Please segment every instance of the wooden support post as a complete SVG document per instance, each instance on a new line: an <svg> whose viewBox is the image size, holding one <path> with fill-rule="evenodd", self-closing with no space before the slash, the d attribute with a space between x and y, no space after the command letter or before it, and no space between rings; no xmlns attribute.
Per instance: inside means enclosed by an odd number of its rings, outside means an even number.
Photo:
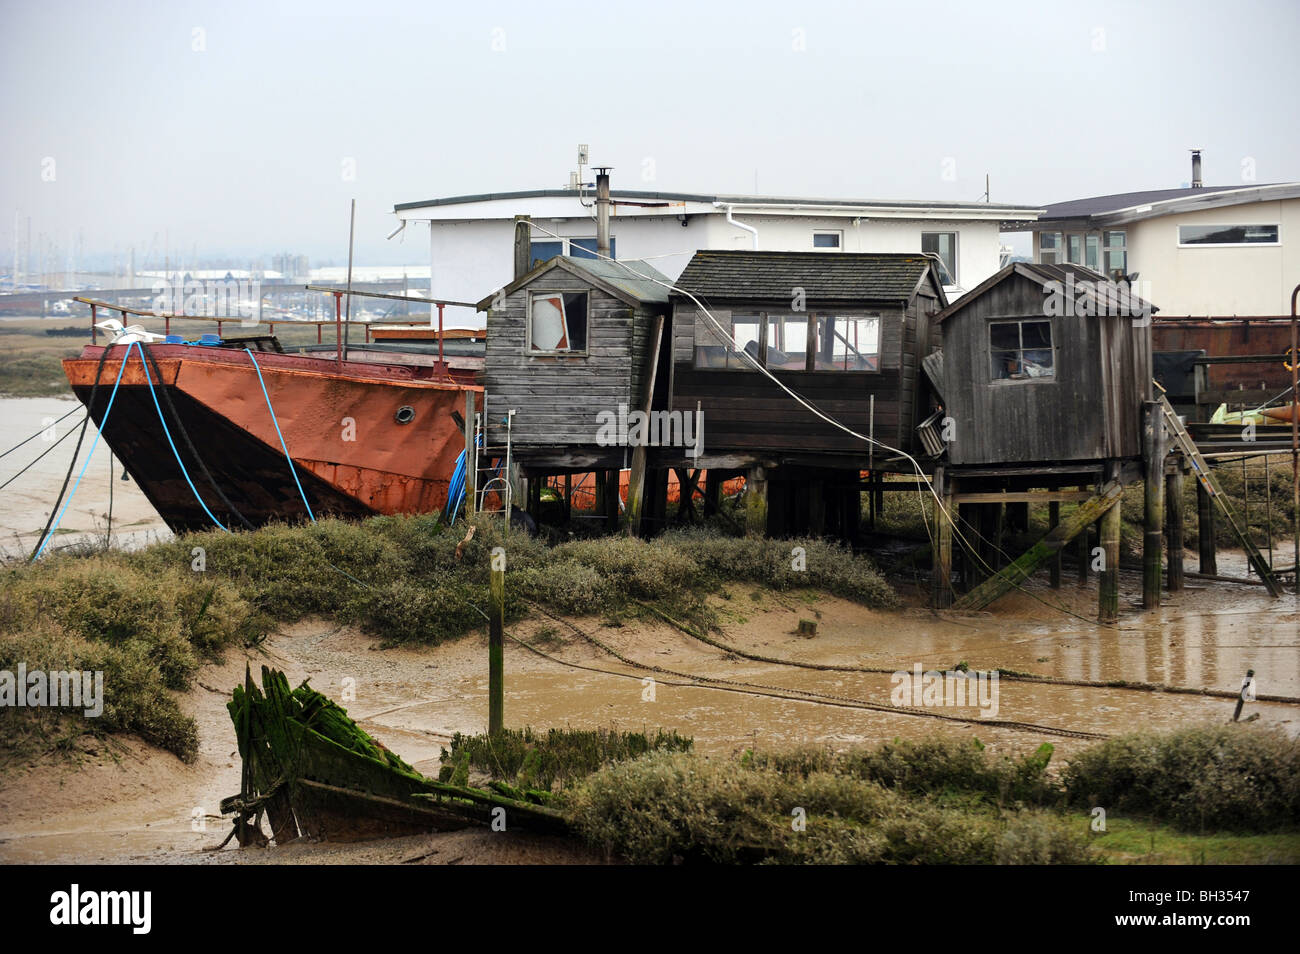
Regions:
<svg viewBox="0 0 1300 954"><path fill-rule="evenodd" d="M610 532L615 532L618 528L620 495L620 471L617 467L607 471L607 477L605 497L607 528Z"/></svg>
<svg viewBox="0 0 1300 954"><path fill-rule="evenodd" d="M967 548L973 547L979 548L975 535L978 529L978 506L962 502L957 508L960 533L957 552L955 558L960 565L964 589L969 589L982 578L977 567L977 562Z"/></svg>
<svg viewBox="0 0 1300 954"><path fill-rule="evenodd" d="M1199 552L1199 571L1204 574L1217 575L1217 553L1215 539L1215 520L1214 503L1202 483L1197 481L1198 546Z"/></svg>
<svg viewBox="0 0 1300 954"><path fill-rule="evenodd" d="M504 689L503 664L505 589L505 549L494 549L490 559L489 652L489 734L496 735L503 731L503 705Z"/></svg>
<svg viewBox="0 0 1300 954"><path fill-rule="evenodd" d="M604 470L598 470L593 473L594 487L594 514L603 514L607 512L605 504L606 494L606 489L608 482L608 472Z"/></svg>
<svg viewBox="0 0 1300 954"><path fill-rule="evenodd" d="M719 512L721 488L724 478L721 471L715 469L711 469L706 472L705 479L706 479L704 504L704 514L707 517L715 515Z"/></svg>
<svg viewBox="0 0 1300 954"><path fill-rule="evenodd" d="M825 517L826 513L825 490L825 481L819 477L808 482L809 533L813 536L822 536L825 532Z"/></svg>
<svg viewBox="0 0 1300 954"><path fill-rule="evenodd" d="M566 524L572 521L572 474L566 473L563 478L564 496L564 519Z"/></svg>
<svg viewBox="0 0 1300 954"><path fill-rule="evenodd" d="M1165 449L1163 415L1160 404L1154 402L1143 402L1142 445L1145 471L1144 478L1143 596L1143 605L1145 609L1158 608L1160 604L1165 505L1164 494L1164 471Z"/></svg>
<svg viewBox="0 0 1300 954"><path fill-rule="evenodd" d="M1123 490L1118 480L1110 480L1097 495L1080 505L1078 509L1042 538L1006 568L966 594L953 605L960 609L982 609L1029 577L1040 565L1051 557L1103 513L1118 515L1118 503ZM1119 564L1116 557L1114 565L1117 573Z"/></svg>
<svg viewBox="0 0 1300 954"><path fill-rule="evenodd" d="M1029 504L1025 502L1013 502L1006 504L1006 511L1005 522L1007 531L1011 533L1027 532L1029 528Z"/></svg>
<svg viewBox="0 0 1300 954"><path fill-rule="evenodd" d="M933 560L933 604L935 608L946 608L952 604L953 593L951 576L952 560L953 521L956 517L953 505L952 481L946 478L943 467L936 467L933 483L935 491L942 503L942 508L935 506L936 533Z"/></svg>
<svg viewBox="0 0 1300 954"><path fill-rule="evenodd" d="M1116 499L1103 514L1098 522L1099 530L1099 544L1103 552L1103 563L1100 575L1098 595L1098 617L1100 623L1111 623L1118 620L1119 606L1119 571L1121 515L1120 501Z"/></svg>
<svg viewBox="0 0 1300 954"><path fill-rule="evenodd" d="M1061 588L1062 566L1062 560L1060 550L1049 560L1049 578L1051 588L1057 589ZM1049 530L1054 529L1060 525L1060 503L1052 500L1049 504Z"/></svg>
<svg viewBox="0 0 1300 954"><path fill-rule="evenodd" d="M768 477L764 467L752 467L747 471L745 501L745 529L747 535L765 535L767 529L768 507Z"/></svg>
<svg viewBox="0 0 1300 954"><path fill-rule="evenodd" d="M1168 571L1167 572L1167 588L1171 593L1183 590L1184 580L1184 474L1181 465L1166 477L1166 512L1165 529Z"/></svg>
<svg viewBox="0 0 1300 954"><path fill-rule="evenodd" d="M1088 585L1088 575L1091 558L1090 528L1085 527L1075 540L1075 554L1077 562L1077 585L1083 587Z"/></svg>
<svg viewBox="0 0 1300 954"><path fill-rule="evenodd" d="M476 416L476 395L474 391L467 390L465 397L465 421L464 428L466 455L465 488L465 514L468 519L476 512L476 456L475 420Z"/></svg>
<svg viewBox="0 0 1300 954"><path fill-rule="evenodd" d="M531 242L532 238L531 217L517 214L514 218L513 268L513 278L517 279L528 273L531 269Z"/></svg>

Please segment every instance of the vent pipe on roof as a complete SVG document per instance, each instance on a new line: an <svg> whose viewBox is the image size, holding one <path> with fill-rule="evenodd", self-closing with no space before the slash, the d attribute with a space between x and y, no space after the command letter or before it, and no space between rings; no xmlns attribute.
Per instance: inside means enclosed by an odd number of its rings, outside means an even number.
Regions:
<svg viewBox="0 0 1300 954"><path fill-rule="evenodd" d="M1203 188L1201 150L1199 149L1191 149L1192 161L1192 173L1191 188Z"/></svg>
<svg viewBox="0 0 1300 954"><path fill-rule="evenodd" d="M608 259L610 255L610 204L609 167L600 167L596 168L597 208L597 254L600 259Z"/></svg>

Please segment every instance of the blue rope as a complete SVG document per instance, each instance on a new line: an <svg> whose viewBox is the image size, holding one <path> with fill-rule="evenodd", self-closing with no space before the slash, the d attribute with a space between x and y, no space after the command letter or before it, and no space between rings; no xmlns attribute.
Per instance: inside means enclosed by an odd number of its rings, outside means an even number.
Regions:
<svg viewBox="0 0 1300 954"><path fill-rule="evenodd" d="M245 348L257 373L260 385L283 451L309 517L314 524L316 520L299 480L294 463L288 451L266 388L260 367L251 349Z"/></svg>
<svg viewBox="0 0 1300 954"><path fill-rule="evenodd" d="M123 361L124 367L130 354L130 347L140 347L140 355L146 381L162 427L175 458L187 483L203 510L216 526L226 533L230 533L229 529L218 520L210 511L195 487L185 466L177 450L160 407L154 385L150 377L142 346L137 342L132 342L128 347L127 357Z"/></svg>
<svg viewBox="0 0 1300 954"><path fill-rule="evenodd" d="M47 535L43 539L36 553L32 558L32 562L39 558L52 538L63 518L88 467L102 433L102 427L107 424L131 348L134 344L127 345L127 351L120 366L101 424L96 426L96 434L80 473L63 507Z"/></svg>

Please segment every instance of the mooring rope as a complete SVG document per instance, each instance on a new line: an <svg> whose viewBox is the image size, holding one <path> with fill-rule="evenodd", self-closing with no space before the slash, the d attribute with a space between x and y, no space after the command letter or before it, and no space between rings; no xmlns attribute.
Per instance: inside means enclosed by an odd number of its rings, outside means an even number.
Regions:
<svg viewBox="0 0 1300 954"><path fill-rule="evenodd" d="M245 351L249 356L255 370L278 438L296 485L309 517L313 523L317 522L315 518L300 481L293 460L289 453L265 384L260 367L251 349L245 347Z"/></svg>
<svg viewBox="0 0 1300 954"><path fill-rule="evenodd" d="M73 428L68 431L48 448L2 484L0 484L0 490L4 489L24 474L39 462L45 456L55 449L76 431L77 424Z"/></svg>
<svg viewBox="0 0 1300 954"><path fill-rule="evenodd" d="M0 454L0 459L9 455L9 454L45 433L48 428L61 422L82 408L78 405L65 414L39 430L34 434L14 445L7 450Z"/></svg>
<svg viewBox="0 0 1300 954"><path fill-rule="evenodd" d="M32 562L39 558L61 522L85 474L110 415L125 367L133 344L128 344L127 351L120 366L101 424L96 429L96 434L82 468L57 517L48 524L44 535L37 549L31 557ZM74 454L69 470L69 476L74 466L81 442L79 439L77 450ZM92 405L94 398L95 390L98 386L99 374L97 369L95 385L92 389ZM101 356L100 371L103 366L104 356ZM86 421L91 418L88 410ZM83 423L82 437L86 429ZM63 494L62 489L59 496L61 501ZM63 489L67 488L66 478Z"/></svg>
<svg viewBox="0 0 1300 954"><path fill-rule="evenodd" d="M711 684L717 687L731 687L735 691L805 702L876 711L888 714L899 714L969 724L982 725L1075 738L1103 740L1111 736L1080 730L1073 730L1018 721L971 718L952 715L918 707L885 705L841 695L707 676L647 665L629 657L583 630L570 621L553 614L536 604L532 604L539 612L568 627L584 640L621 662L633 668Z"/></svg>
<svg viewBox="0 0 1300 954"><path fill-rule="evenodd" d="M1173 686L1156 683L1122 681L1101 681L1061 678L999 669L1000 678L1015 681L1074 687L1113 689L1159 693L1209 696L1236 700L1240 695L1239 691ZM855 672L874 674L893 674L897 669L845 664L831 664L813 663L767 656L748 652L714 639L673 618L658 608L644 602L636 601L643 607L692 638L732 655L754 661L820 671ZM1258 694L1255 698L1259 701L1300 705L1300 697Z"/></svg>

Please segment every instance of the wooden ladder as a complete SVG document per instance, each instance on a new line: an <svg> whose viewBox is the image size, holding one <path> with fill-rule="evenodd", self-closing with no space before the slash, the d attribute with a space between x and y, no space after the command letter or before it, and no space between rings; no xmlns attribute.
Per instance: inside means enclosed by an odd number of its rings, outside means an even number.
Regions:
<svg viewBox="0 0 1300 954"><path fill-rule="evenodd" d="M1250 538L1249 533L1240 526L1215 477L1162 390L1158 388L1158 398L1161 405L1165 423L1178 446L1190 464L1198 481L1223 514L1246 552L1250 562L1272 597L1279 597L1283 595L1282 587L1262 553Z"/></svg>

